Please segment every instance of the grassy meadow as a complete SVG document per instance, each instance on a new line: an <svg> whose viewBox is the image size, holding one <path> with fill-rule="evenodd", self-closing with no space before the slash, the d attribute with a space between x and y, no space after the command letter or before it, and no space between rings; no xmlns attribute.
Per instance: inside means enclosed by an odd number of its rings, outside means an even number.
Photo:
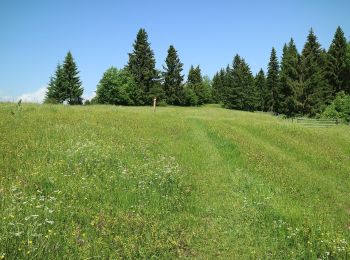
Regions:
<svg viewBox="0 0 350 260"><path fill-rule="evenodd" d="M155 258L168 259L175 258L244 259L248 258L277 259L350 259L350 127L343 125L327 128L307 128L267 114L227 110L214 106L194 108L172 107L159 107L155 114L150 107L86 106L37 105L24 104L18 109L16 104L2 103L0 110L0 259L84 259Z"/></svg>

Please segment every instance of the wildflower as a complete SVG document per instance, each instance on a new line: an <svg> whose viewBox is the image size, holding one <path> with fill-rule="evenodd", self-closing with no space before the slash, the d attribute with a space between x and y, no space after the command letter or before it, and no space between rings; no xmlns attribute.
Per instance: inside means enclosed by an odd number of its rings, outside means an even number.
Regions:
<svg viewBox="0 0 350 260"><path fill-rule="evenodd" d="M51 225L54 224L54 221L53 221L46 219L45 222Z"/></svg>

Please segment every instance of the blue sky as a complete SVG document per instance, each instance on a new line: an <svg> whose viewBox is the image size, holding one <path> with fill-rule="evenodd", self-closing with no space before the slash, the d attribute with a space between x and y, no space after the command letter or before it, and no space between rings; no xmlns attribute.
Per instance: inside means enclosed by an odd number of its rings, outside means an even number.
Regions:
<svg viewBox="0 0 350 260"><path fill-rule="evenodd" d="M149 35L149 39L157 60L157 68L162 69L169 45L173 44L178 51L186 74L191 64L201 66L203 74L211 76L219 69L232 62L233 56L238 52L250 65L254 74L262 67L265 71L272 46L276 47L279 57L284 43L293 37L300 52L304 44L308 31L312 27L323 47L328 48L338 24L342 27L348 40L350 35L350 0L292 0L260 1L256 0L236 1L221 0L211 1L158 1L154 0L116 1L31 0L1 0L0 7L0 100L10 99L14 100L20 96L35 100L43 98L44 89L58 62L62 61L67 51L71 50L78 66L85 91L83 96L90 97L94 91L104 71L112 65L121 68L127 63L129 53L139 28L145 28Z"/></svg>

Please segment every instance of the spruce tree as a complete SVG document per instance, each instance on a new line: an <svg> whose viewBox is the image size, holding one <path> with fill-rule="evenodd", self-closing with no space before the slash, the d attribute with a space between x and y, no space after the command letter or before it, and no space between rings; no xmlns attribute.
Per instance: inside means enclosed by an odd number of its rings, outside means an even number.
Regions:
<svg viewBox="0 0 350 260"><path fill-rule="evenodd" d="M311 116L314 116L321 111L323 107L326 103L328 98L329 86L325 78L325 67L324 54L318 41L312 29L311 29L301 55L301 70L302 92L300 99L303 114Z"/></svg>
<svg viewBox="0 0 350 260"><path fill-rule="evenodd" d="M171 45L170 45L165 63L166 63L166 66L163 66L164 70L163 77L164 75L164 89L166 96L166 103L173 105L178 105L181 103L182 83L184 76L182 75L183 65L180 61L176 49Z"/></svg>
<svg viewBox="0 0 350 260"><path fill-rule="evenodd" d="M248 64L246 63L244 59L242 59L241 62L240 75L241 81L240 83L242 87L243 93L243 105L242 109L248 111L254 111L257 109L259 100L258 92L256 88L255 89L254 79L253 75Z"/></svg>
<svg viewBox="0 0 350 260"><path fill-rule="evenodd" d="M197 98L197 105L201 105L205 103L207 99L207 92L203 83L203 80L200 67L198 66L195 68L191 65L188 76L187 84L189 88L191 88L194 92Z"/></svg>
<svg viewBox="0 0 350 260"><path fill-rule="evenodd" d="M214 76L212 80L212 96L213 102L218 103L222 102L222 97L223 85L222 78L220 75L221 71L222 71L221 69L219 73L218 71Z"/></svg>
<svg viewBox="0 0 350 260"><path fill-rule="evenodd" d="M232 68L227 67L226 70L227 77L226 88L226 95L225 102L224 104L226 108L243 110L243 100L244 96L243 87L241 83L241 65L242 61L241 57L237 54L236 54L233 60Z"/></svg>
<svg viewBox="0 0 350 260"><path fill-rule="evenodd" d="M258 94L258 102L257 109L261 111L267 111L267 107L265 103L265 96L267 96L266 91L267 91L266 82L266 78L263 69L260 69L260 70L256 76L254 81L256 90L257 90Z"/></svg>
<svg viewBox="0 0 350 260"><path fill-rule="evenodd" d="M345 92L350 95L350 41L347 45L347 49L346 62L346 67L345 84Z"/></svg>
<svg viewBox="0 0 350 260"><path fill-rule="evenodd" d="M62 66L59 63L56 68L55 75L50 78L50 82L49 82L44 103L63 103L64 100L65 102L66 96L66 91L64 83L65 77L64 79L64 74Z"/></svg>
<svg viewBox="0 0 350 260"><path fill-rule="evenodd" d="M327 58L327 62L326 75L328 82L332 88L332 96L335 97L336 93L346 90L347 77L347 73L349 73L347 66L347 42L341 27L337 27L334 38L329 48Z"/></svg>
<svg viewBox="0 0 350 260"><path fill-rule="evenodd" d="M145 29L140 29L138 33L135 41L133 45L133 49L132 53L129 53L129 59L128 63L127 68L131 74L134 78L137 86L140 90L142 98L137 105L149 104L153 101L148 95L154 84L157 76L157 72L155 68L155 61L154 54L152 50L148 41L148 35Z"/></svg>
<svg viewBox="0 0 350 260"><path fill-rule="evenodd" d="M279 66L275 48L272 48L270 59L268 66L267 81L267 88L268 90L265 97L266 106L268 111L272 111L276 113L279 113L279 101L278 97L279 83Z"/></svg>
<svg viewBox="0 0 350 260"><path fill-rule="evenodd" d="M230 66L228 65L227 64L226 69L222 69L221 73L220 71L220 76L223 83L223 89L221 97L222 99L223 106L229 108L229 98L231 90L232 75Z"/></svg>
<svg viewBox="0 0 350 260"><path fill-rule="evenodd" d="M293 39L291 39L288 45L284 45L281 63L280 80L279 96L279 101L280 113L287 115L289 117L295 116L298 112L298 97L300 82L300 71L299 56Z"/></svg>
<svg viewBox="0 0 350 260"><path fill-rule="evenodd" d="M82 97L83 91L82 84L79 77L79 72L76 64L70 51L69 51L66 56L63 65L64 82L65 96L65 100L67 100L70 105L78 104L82 104Z"/></svg>

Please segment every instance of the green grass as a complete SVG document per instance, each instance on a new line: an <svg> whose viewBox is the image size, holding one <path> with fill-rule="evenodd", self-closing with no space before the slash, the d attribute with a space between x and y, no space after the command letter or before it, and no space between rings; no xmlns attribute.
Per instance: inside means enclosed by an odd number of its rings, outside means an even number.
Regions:
<svg viewBox="0 0 350 260"><path fill-rule="evenodd" d="M313 259L350 258L350 128L344 125L328 128L308 128L262 113L251 113L227 110L214 106L195 108L161 107L154 113L149 107L81 106L74 107L24 104L19 110L14 104L0 104L0 258L10 259L27 258L55 259L60 258L80 259L95 258L212 258L252 258L287 259L296 258Z"/></svg>

